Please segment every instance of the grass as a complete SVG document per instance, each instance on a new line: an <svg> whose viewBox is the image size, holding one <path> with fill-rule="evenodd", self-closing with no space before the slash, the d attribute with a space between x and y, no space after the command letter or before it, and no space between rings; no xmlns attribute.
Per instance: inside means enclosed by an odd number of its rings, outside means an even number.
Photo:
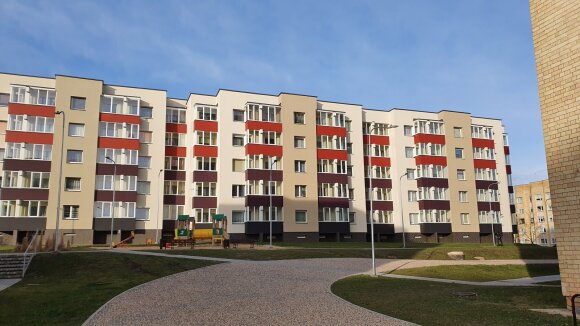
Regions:
<svg viewBox="0 0 580 326"><path fill-rule="evenodd" d="M402 249L403 248L380 248L375 251L377 258L390 259L412 259L445 260L451 259L447 256L448 251L462 250L465 255L465 259L474 259L474 257L482 257L488 259L557 259L556 249L536 246L518 246L512 245L497 247L486 245L453 245L429 246L423 245L423 247ZM179 254L199 256L252 260L272 260L318 258L371 258L370 248L343 247L325 248L317 247L313 244L308 244L309 247L302 248L284 247L274 250L230 249L226 250L218 249L208 249L180 250L164 250L163 252L170 254ZM317 243L317 245L326 245L326 243ZM158 252L160 250L150 250Z"/></svg>
<svg viewBox="0 0 580 326"><path fill-rule="evenodd" d="M485 265L472 265L440 266L404 269L394 270L393 274L456 280L473 281L481 282L499 280L550 275L555 275L559 274L559 269L557 264L532 264L528 265L505 265L501 266Z"/></svg>
<svg viewBox="0 0 580 326"><path fill-rule="evenodd" d="M16 247L11 245L0 245L0 253L10 253L15 251L16 249Z"/></svg>
<svg viewBox="0 0 580 326"><path fill-rule="evenodd" d="M354 276L335 282L332 286L332 292L341 297L355 304L386 315L424 325L567 325L571 324L572 319L555 315L549 315L528 310L534 308L566 308L565 301L562 296L560 288L534 287L482 287L410 280L383 278L375 278L368 276ZM456 292L477 292L477 298L469 299L456 296Z"/></svg>
<svg viewBox="0 0 580 326"><path fill-rule="evenodd" d="M164 276L213 264L214 263L202 261L99 252L86 253L39 254L34 258L24 279L18 283L0 293L0 324L8 321L13 325L80 325L94 312L111 298L124 291L138 285Z"/></svg>

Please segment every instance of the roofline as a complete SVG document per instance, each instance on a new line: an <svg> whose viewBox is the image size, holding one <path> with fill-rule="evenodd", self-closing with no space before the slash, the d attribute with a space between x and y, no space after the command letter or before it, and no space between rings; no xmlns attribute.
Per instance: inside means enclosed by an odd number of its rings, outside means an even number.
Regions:
<svg viewBox="0 0 580 326"><path fill-rule="evenodd" d="M52 77L41 76L33 75L21 74L5 72L0 72L0 74L3 74L17 76L28 77L39 78L48 79L52 79L54 80L56 78Z"/></svg>
<svg viewBox="0 0 580 326"><path fill-rule="evenodd" d="M319 102L323 102L335 104L349 105L354 106L358 106L362 107L363 106L362 104L350 103L343 102L331 101L323 100L319 100Z"/></svg>
<svg viewBox="0 0 580 326"><path fill-rule="evenodd" d="M99 81L105 85L104 80L100 79L96 79L92 78L83 77L68 75L56 74L55 77L65 77L79 79L95 81Z"/></svg>

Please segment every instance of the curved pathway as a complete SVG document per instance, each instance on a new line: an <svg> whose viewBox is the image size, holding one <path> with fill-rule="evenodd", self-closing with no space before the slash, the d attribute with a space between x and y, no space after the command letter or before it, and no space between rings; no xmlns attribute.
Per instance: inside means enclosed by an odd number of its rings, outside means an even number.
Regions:
<svg viewBox="0 0 580 326"><path fill-rule="evenodd" d="M214 265L169 276L150 282L124 292L110 301L86 321L85 325L268 325L411 325L409 323L396 319L350 304L330 292L330 286L334 281L352 274L368 272L370 259L306 259L256 262L250 261L237 261ZM377 264L386 263L379 260Z"/></svg>

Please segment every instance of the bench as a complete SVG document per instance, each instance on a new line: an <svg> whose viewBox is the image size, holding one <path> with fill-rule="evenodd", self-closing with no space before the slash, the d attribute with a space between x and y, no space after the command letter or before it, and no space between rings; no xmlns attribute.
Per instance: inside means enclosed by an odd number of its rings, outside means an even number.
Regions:
<svg viewBox="0 0 580 326"><path fill-rule="evenodd" d="M238 244L249 244L250 246L250 248L254 248L255 242L256 242L255 240L245 239L240 239L236 240L230 240L230 244L234 247L232 248L237 248L238 246Z"/></svg>

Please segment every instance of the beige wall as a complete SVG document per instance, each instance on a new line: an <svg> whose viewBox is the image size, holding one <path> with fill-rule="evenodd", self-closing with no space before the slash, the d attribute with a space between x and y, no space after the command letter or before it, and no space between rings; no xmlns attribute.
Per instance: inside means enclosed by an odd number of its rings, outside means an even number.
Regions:
<svg viewBox="0 0 580 326"><path fill-rule="evenodd" d="M553 216L551 208L551 197L548 179L541 181L515 186L516 210L516 216L518 224L518 230L520 242L525 243L531 243L548 246L557 244L551 240L555 237L554 228ZM543 217L543 222L540 222L540 217ZM541 232L544 227L547 232ZM541 239L546 239L544 244ZM540 195L540 201L536 198ZM543 207L542 211L537 207Z"/></svg>

